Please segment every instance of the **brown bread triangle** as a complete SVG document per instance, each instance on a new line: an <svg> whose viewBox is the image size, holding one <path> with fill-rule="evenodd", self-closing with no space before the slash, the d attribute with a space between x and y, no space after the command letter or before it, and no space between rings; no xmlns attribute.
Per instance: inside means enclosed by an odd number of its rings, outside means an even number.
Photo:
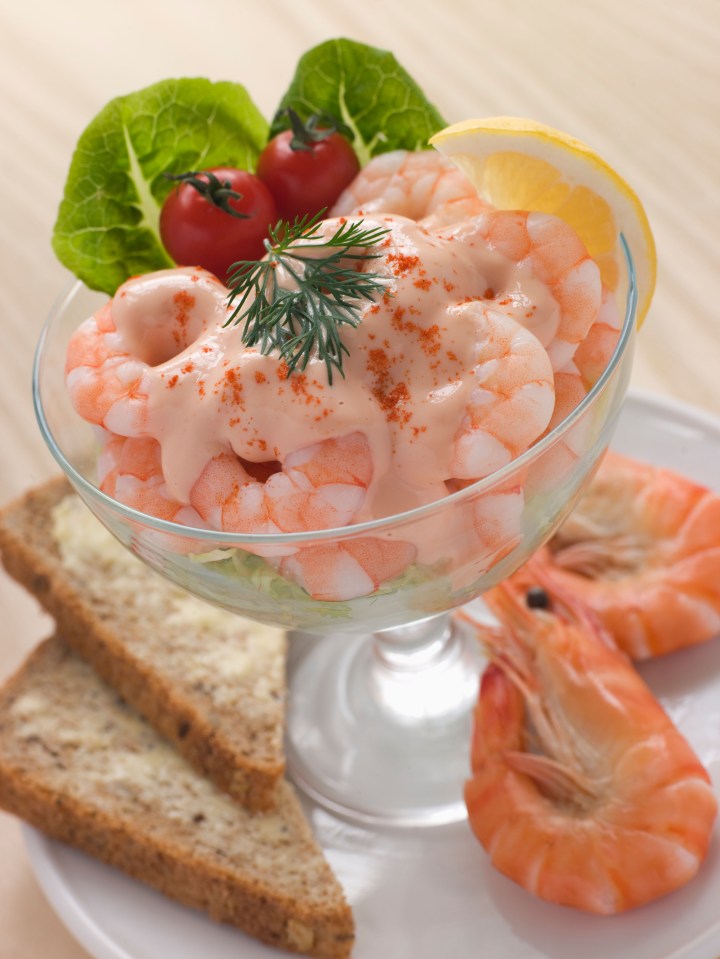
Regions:
<svg viewBox="0 0 720 959"><path fill-rule="evenodd" d="M194 771L161 737L96 676L92 669L55 638L42 644L0 693L0 805L51 836L71 844L145 882L182 903L204 910L214 919L232 923L268 944L328 959L348 956L354 939L352 915L340 887L314 841L292 788L285 781L279 784L275 811L251 813Z"/></svg>
<svg viewBox="0 0 720 959"><path fill-rule="evenodd" d="M85 507L63 478L35 489L0 512L0 549L5 569L37 598L56 621L62 638L186 757L196 768L250 809L270 809L275 802L275 790L284 773L283 743L286 639L283 631L249 622L197 600L149 569L115 541Z"/></svg>

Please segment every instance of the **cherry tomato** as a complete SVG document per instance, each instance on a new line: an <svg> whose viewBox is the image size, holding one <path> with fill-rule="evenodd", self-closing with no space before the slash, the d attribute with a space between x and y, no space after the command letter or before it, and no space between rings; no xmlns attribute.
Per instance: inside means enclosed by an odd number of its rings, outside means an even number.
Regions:
<svg viewBox="0 0 720 959"><path fill-rule="evenodd" d="M334 132L322 139L311 142L300 148L294 148L290 145L295 135L291 129L275 136L261 153L256 173L270 190L276 202L279 214L282 218L291 222L297 217L314 214L325 208L330 208L360 170L357 157L351 145L341 134Z"/></svg>
<svg viewBox="0 0 720 959"><path fill-rule="evenodd" d="M180 183L166 198L160 213L160 234L167 252L179 265L204 267L224 282L229 268L234 261L259 259L266 253L262 242L268 236L268 227L277 224L278 213L273 197L265 184L250 172L231 168L214 168L191 176L199 182L200 190L188 180ZM222 193L217 197L216 183L224 190L231 189L242 196L238 199ZM239 218L221 207L226 204L244 217Z"/></svg>

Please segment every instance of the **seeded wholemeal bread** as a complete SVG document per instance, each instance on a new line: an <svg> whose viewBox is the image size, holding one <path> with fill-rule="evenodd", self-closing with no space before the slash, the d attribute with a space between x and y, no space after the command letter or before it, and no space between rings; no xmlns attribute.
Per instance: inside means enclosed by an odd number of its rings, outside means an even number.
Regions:
<svg viewBox="0 0 720 959"><path fill-rule="evenodd" d="M87 509L63 478L39 487L0 512L0 549L6 570L35 595L56 621L62 638L177 748L197 769L251 809L272 808L276 785L284 773L283 741L286 639L282 631L247 621L190 596L150 570L119 544Z"/></svg>
<svg viewBox="0 0 720 959"><path fill-rule="evenodd" d="M188 905L202 909L218 920L231 923L263 941L289 950L332 959L349 955L353 940L353 919L340 887L313 838L291 786L279 783L275 810L251 813L194 771L184 759L102 681L89 666L55 638L42 643L0 693L0 805L51 836L75 846Z"/></svg>

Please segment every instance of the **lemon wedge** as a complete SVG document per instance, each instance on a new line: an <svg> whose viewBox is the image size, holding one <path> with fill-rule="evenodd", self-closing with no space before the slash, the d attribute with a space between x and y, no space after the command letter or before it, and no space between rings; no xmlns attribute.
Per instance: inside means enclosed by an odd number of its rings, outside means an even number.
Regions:
<svg viewBox="0 0 720 959"><path fill-rule="evenodd" d="M613 291L618 285L622 255L620 233L626 238L634 261L638 292L638 326L642 322L649 308L656 282L657 264L655 245L649 223L641 202L627 183L589 147L572 136L534 121L515 117L495 117L461 121L433 135L430 142L438 151L456 162L469 178L481 196L497 208L539 211L557 215L573 227L600 268L603 281Z"/></svg>

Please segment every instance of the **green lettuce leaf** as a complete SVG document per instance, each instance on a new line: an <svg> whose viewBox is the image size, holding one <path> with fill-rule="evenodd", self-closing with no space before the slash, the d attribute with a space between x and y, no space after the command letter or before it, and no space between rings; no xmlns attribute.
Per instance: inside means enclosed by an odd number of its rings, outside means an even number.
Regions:
<svg viewBox="0 0 720 959"><path fill-rule="evenodd" d="M290 107L302 117L324 113L330 114L347 126L353 135L353 145L362 166L375 155L397 149L416 150L426 148L429 137L447 125L435 107L428 101L420 88L389 52L343 38L327 41L311 49L300 59L291 85L282 99L278 111ZM279 115L271 129L271 136L288 127L287 117Z"/></svg>
<svg viewBox="0 0 720 959"><path fill-rule="evenodd" d="M174 185L162 175L225 165L251 170L267 140L268 125L241 84L197 79L167 80L111 101L84 130L73 156L53 236L53 247L59 260L90 287L113 294L119 285L133 275L174 265L159 240L159 215L162 202Z"/></svg>

